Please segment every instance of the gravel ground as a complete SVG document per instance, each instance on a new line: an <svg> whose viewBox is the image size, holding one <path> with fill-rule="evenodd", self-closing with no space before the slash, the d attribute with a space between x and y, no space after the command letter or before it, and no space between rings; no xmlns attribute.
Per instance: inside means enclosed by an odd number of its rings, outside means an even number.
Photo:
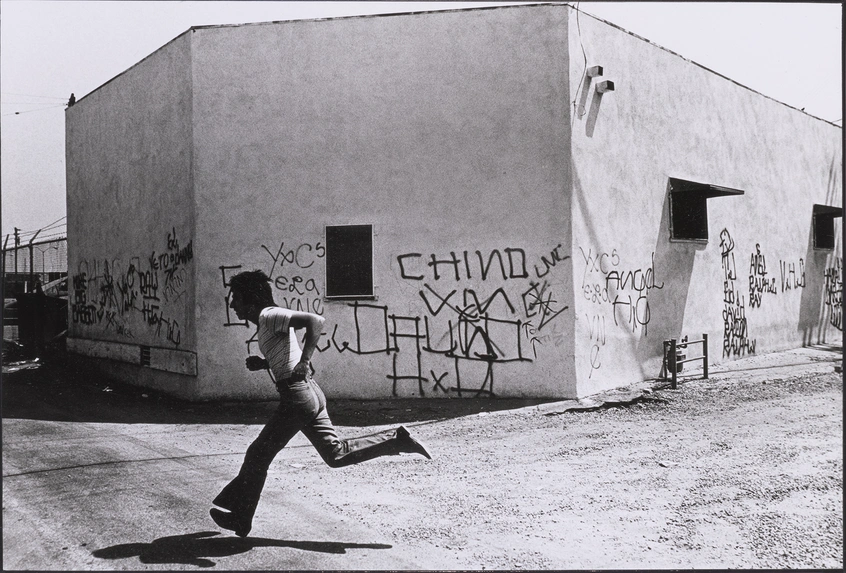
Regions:
<svg viewBox="0 0 846 573"><path fill-rule="evenodd" d="M416 457L362 465L331 473L305 448L282 462L299 468L298 495L308 492L324 507L346 519L364 522L398 542L432 554L452 553L456 568L488 569L635 568L843 568L842 474L842 376L829 372L769 379L760 376L741 379L717 376L684 384L677 390L658 390L635 404L586 412L545 413L535 408L477 414L456 419L417 425L413 433L432 445L437 457L431 463ZM284 504L284 494L270 486L256 520L269 519L272 504ZM344 435L355 434L358 428L342 428ZM289 483L291 476L276 479Z"/></svg>

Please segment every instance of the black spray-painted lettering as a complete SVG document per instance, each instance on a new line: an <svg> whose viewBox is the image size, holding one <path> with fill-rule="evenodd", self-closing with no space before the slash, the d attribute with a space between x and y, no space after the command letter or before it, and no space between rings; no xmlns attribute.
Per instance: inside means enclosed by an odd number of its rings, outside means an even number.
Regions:
<svg viewBox="0 0 846 573"><path fill-rule="evenodd" d="M756 243L756 251L751 255L749 277L749 302L751 308L757 308L761 306L764 293L769 293L776 294L777 290L776 281L768 276L765 255L761 252L760 245Z"/></svg>
<svg viewBox="0 0 846 573"><path fill-rule="evenodd" d="M436 281L443 279L470 280L477 277L484 281L495 278L504 280L528 278L525 251L519 248L507 247L501 252L496 248L486 255L479 251L475 251L475 257L463 250L461 257L452 250L447 257L430 254L425 266L430 268L432 277ZM421 260L425 257L419 252L404 253L396 257L399 266L401 278L409 280L426 280L424 265Z"/></svg>
<svg viewBox="0 0 846 573"><path fill-rule="evenodd" d="M182 297L187 291L190 273L186 267L193 261L193 240L181 247L175 227L166 236L166 252L159 254L154 251L142 261L141 257L131 257L128 262L118 258L113 259L81 260L75 274L70 277L73 288L70 313L72 322L87 327L98 325L104 330L125 338L137 338L143 329L155 336L160 336L178 348L182 341L180 324L171 314L176 310L169 306Z"/></svg>
<svg viewBox="0 0 846 573"><path fill-rule="evenodd" d="M824 303L829 312L829 324L842 331L843 327L842 314L842 296L843 292L842 275L842 259L838 257L833 259L832 264L825 269L824 274L825 279L824 288Z"/></svg>
<svg viewBox="0 0 846 573"><path fill-rule="evenodd" d="M724 273L723 297L724 307L722 314L724 324L723 357L740 356L755 353L756 340L749 338L748 325L745 313L745 300L735 287L736 272L734 264L734 240L726 228L720 234L721 262Z"/></svg>

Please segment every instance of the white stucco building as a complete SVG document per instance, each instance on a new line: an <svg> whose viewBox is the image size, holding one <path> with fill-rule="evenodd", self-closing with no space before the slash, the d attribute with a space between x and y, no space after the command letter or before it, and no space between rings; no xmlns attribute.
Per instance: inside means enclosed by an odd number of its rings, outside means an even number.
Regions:
<svg viewBox="0 0 846 573"><path fill-rule="evenodd" d="M371 398L402 396L580 397L660 375L664 339L710 335L710 363L818 343L842 342L842 129L754 91L602 20L561 4L193 28L86 96L66 111L69 266L71 285L68 349L91 358L113 377L189 399L270 398L276 393L266 374L246 372L243 359L257 349L249 329L227 311L227 279L240 270L264 269L272 277L277 304L318 313L326 318L315 374L329 396Z"/></svg>

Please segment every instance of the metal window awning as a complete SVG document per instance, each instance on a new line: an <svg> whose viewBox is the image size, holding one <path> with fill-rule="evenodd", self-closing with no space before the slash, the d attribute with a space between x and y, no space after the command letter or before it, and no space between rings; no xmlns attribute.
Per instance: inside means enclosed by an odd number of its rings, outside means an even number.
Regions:
<svg viewBox="0 0 846 573"><path fill-rule="evenodd" d="M671 193L682 193L690 195L694 195L703 198L707 198L727 196L735 196L744 195L746 191L716 185L697 182L670 177L670 189Z"/></svg>
<svg viewBox="0 0 846 573"><path fill-rule="evenodd" d="M833 218L842 217L843 213L843 209L840 207L836 207L825 205L817 204L813 204L813 215L816 216L829 217Z"/></svg>

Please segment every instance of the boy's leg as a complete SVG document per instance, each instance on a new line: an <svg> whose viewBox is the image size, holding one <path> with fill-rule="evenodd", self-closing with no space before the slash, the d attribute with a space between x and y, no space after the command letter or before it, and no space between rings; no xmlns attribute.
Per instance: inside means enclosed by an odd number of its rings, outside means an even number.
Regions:
<svg viewBox="0 0 846 573"><path fill-rule="evenodd" d="M328 414L325 398L321 390L314 384L319 400L320 409L313 420L300 429L315 447L323 459L330 467L337 468L359 463L378 457L403 453L420 453L431 460L431 456L423 444L411 437L403 426L368 436L341 440L338 436Z"/></svg>
<svg viewBox="0 0 846 573"><path fill-rule="evenodd" d="M237 514L239 523L250 524L257 507L266 478L268 469L274 458L296 434L304 424L302 412L280 404L280 406L256 438L248 448L239 473L220 493L212 502L216 505Z"/></svg>

